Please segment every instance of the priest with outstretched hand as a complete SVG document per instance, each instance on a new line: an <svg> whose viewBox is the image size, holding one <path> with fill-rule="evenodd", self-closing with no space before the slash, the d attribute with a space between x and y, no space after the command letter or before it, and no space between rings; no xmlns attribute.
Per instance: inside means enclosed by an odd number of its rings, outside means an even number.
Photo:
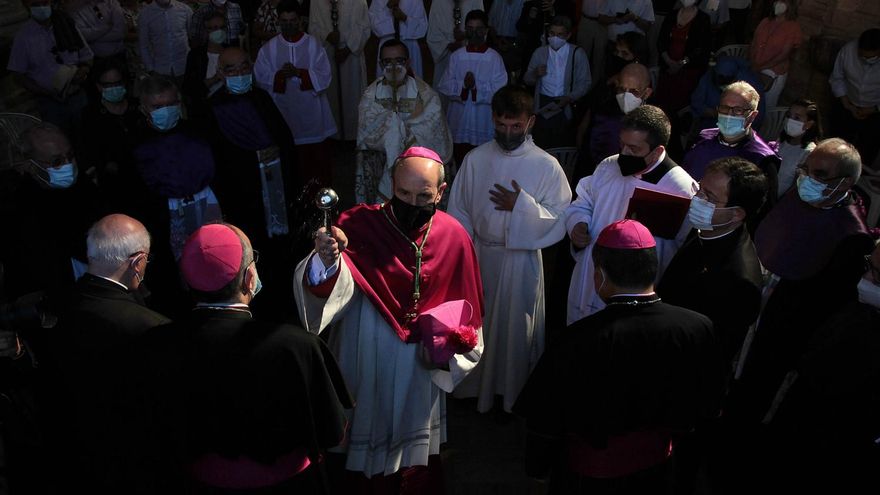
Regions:
<svg viewBox="0 0 880 495"><path fill-rule="evenodd" d="M392 174L393 198L383 205L359 205L343 213L329 234L322 228L315 237L315 251L298 265L293 282L301 321L311 333L328 332L328 343L338 359L346 382L356 399L356 407L348 413L350 430L340 451L346 453L345 493L372 493L379 485L397 494L403 479L409 493L443 493L443 481L439 466L439 445L445 441L445 396L475 367L482 353L482 284L471 239L455 218L435 209L446 188L442 159L432 150L413 146L398 156Z"/></svg>

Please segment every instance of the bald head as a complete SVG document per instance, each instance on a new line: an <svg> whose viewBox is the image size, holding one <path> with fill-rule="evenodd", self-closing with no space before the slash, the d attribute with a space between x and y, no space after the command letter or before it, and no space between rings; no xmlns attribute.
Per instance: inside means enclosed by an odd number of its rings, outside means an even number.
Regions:
<svg viewBox="0 0 880 495"><path fill-rule="evenodd" d="M443 165L431 159L422 157L407 157L397 161L392 178L394 193L399 199L411 205L420 206L439 202L446 187L445 180L445 173Z"/></svg>
<svg viewBox="0 0 880 495"><path fill-rule="evenodd" d="M851 178L853 182L857 182L861 175L862 165L861 157L858 151L851 143L839 138L829 138L818 143L816 147L809 156L811 157L815 154L814 159L820 159L834 165L834 172L837 176Z"/></svg>
<svg viewBox="0 0 880 495"><path fill-rule="evenodd" d="M650 73L644 65L639 63L632 63L625 66L618 75L617 93L629 92L643 100L647 100L652 93Z"/></svg>
<svg viewBox="0 0 880 495"><path fill-rule="evenodd" d="M63 131L58 127L48 122L41 122L26 130L21 137L21 148L24 155L39 161L47 162L57 155L69 153L71 147L69 141Z"/></svg>
<svg viewBox="0 0 880 495"><path fill-rule="evenodd" d="M89 229L87 239L87 254L90 268L95 267L106 269L111 268L115 269L120 265L128 262L133 254L141 252L149 253L150 247L150 236L142 223L135 219L122 214L113 214L102 218Z"/></svg>
<svg viewBox="0 0 880 495"><path fill-rule="evenodd" d="M250 61L248 54L242 49L236 46L232 46L224 49L221 53L218 60L218 66L222 69L226 70L227 67L234 67L245 63L249 63Z"/></svg>

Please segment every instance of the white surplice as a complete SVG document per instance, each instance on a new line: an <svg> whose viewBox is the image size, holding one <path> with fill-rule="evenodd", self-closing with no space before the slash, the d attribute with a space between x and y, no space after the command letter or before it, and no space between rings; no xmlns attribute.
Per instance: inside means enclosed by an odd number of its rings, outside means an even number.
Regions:
<svg viewBox="0 0 880 495"><path fill-rule="evenodd" d="M330 451L347 452L346 469L361 472L368 477L378 474L391 474L404 467L427 464L429 455L438 454L440 445L446 441L446 416L445 393L450 392L474 367L479 360L483 346L481 337L478 346L467 354L456 354L449 362L449 371L426 369L418 355L419 345L404 343L357 286L344 259L340 257L339 274L332 292L327 299L319 298L306 289L311 254L296 267L294 289L300 318L307 330L313 333L328 332L328 343L337 359L347 385L356 402L355 408L347 412L349 427L344 444Z"/></svg>
<svg viewBox="0 0 880 495"><path fill-rule="evenodd" d="M504 395L503 406L506 411L510 410L544 348L544 279L540 249L553 245L564 237L564 211L571 201L571 192L564 172L556 159L542 150L528 137L525 143L512 152L503 151L494 140L476 148L467 154L453 184L447 212L460 221L473 239L483 281L485 314L484 321L485 347L481 364L455 391L456 397L478 397L478 411L485 412L492 408L495 395ZM489 193L497 182L510 190L512 179L522 188L512 211L497 211Z"/></svg>
<svg viewBox="0 0 880 495"><path fill-rule="evenodd" d="M269 93L289 127L296 144L307 144L318 143L336 134L337 130L326 93L331 81L331 68L325 51L319 41L307 34L294 43L289 42L280 34L267 42L260 48L254 68L254 78L258 86ZM273 88L275 74L288 62L300 69L306 69L313 88L305 90L301 89L302 80L298 77L288 78L285 93L274 93Z"/></svg>
<svg viewBox="0 0 880 495"><path fill-rule="evenodd" d="M438 86L448 64L449 51L447 46L455 41L454 33L456 26L455 22L454 9L458 5L460 16L458 28L463 34L465 29L465 19L468 13L473 10L484 10L483 0L433 0L428 16L428 25L426 41L434 62L434 87ZM463 39L460 47L464 46Z"/></svg>
<svg viewBox="0 0 880 495"><path fill-rule="evenodd" d="M622 176L617 160L618 154L602 160L592 175L580 179L576 188L576 200L565 210L565 224L569 235L576 224L587 223L590 236L594 242L606 226L625 217L629 203L636 187L691 198L698 190L698 185L684 169L678 166L671 169L654 185L635 176ZM604 308L605 304L596 293L593 279L594 269L591 253L593 246L592 242L586 248L572 252L576 262L569 290L567 309L567 323L571 324ZM691 228L686 219L674 240L655 237L658 260L658 281Z"/></svg>
<svg viewBox="0 0 880 495"><path fill-rule="evenodd" d="M427 31L427 16L422 0L399 0L399 7L407 17L405 21L399 22L399 39L408 47L410 67L416 77L423 78L422 59L418 40L424 37ZM395 33L394 19L385 0L373 0L369 8L369 14L372 31L379 40L378 47L381 47L384 42L394 37ZM382 69L378 62L379 53L377 57L377 74L382 74Z"/></svg>
<svg viewBox="0 0 880 495"><path fill-rule="evenodd" d="M355 115L362 94L367 84L366 68L363 50L370 36L370 25L366 0L338 0L338 28L340 35L340 47L348 48L351 52L343 63L337 64L335 60L335 47L325 39L333 30L330 0L313 0L310 8L309 23L309 33L323 43L332 71L332 82L326 91L337 127L343 127L340 137L345 140L352 140L356 138L358 125ZM340 93L342 100L342 118L340 118L339 100ZM341 77L341 93L338 85Z"/></svg>
<svg viewBox="0 0 880 495"><path fill-rule="evenodd" d="M452 53L449 57L449 63L437 89L441 93L447 96L449 103L447 111L449 126L454 143L467 143L477 146L492 140L494 135L494 125L492 117L491 101L496 91L507 84L507 73L501 56L490 47L485 52L469 51L465 47ZM469 71L474 74L476 94L467 91L463 100L464 78Z"/></svg>
<svg viewBox="0 0 880 495"><path fill-rule="evenodd" d="M358 113L359 127L357 139L357 149L380 151L385 154L384 166L378 186L378 191L387 198L391 196L391 169L397 156L407 148L413 146L422 146L435 151L446 164L452 157L452 140L440 102L438 94L420 79L407 76L405 83L395 90L381 78L366 88L361 100ZM357 177L366 177L362 167L366 165L359 154ZM362 195L355 198L358 203L378 200L378 198L367 198Z"/></svg>

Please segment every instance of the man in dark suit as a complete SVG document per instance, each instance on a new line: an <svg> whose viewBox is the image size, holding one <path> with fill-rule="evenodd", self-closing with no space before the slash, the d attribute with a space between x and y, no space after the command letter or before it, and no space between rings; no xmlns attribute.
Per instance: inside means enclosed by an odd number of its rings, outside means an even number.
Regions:
<svg viewBox="0 0 880 495"><path fill-rule="evenodd" d="M768 181L765 174L754 164L740 157L725 157L710 163L700 183L700 190L692 200L688 215L689 221L694 227L684 244L676 253L658 285L657 292L666 302L693 310L709 317L712 321L722 347L722 363L730 377L734 358L740 349L749 328L758 318L761 304L762 276L760 261L746 225L756 214L764 203L768 190ZM691 492L699 464L709 446L719 443L710 440L715 422L680 443L676 457L676 480L679 487L688 487Z"/></svg>
<svg viewBox="0 0 880 495"><path fill-rule="evenodd" d="M343 440L346 423L344 409L354 407L335 359L321 338L293 325L264 322L253 318L250 304L262 287L257 270L258 252L253 250L249 238L235 226L211 223L196 230L185 243L180 262L181 273L197 305L186 319L150 330L140 346L149 422L144 424L151 438L147 465L154 466L146 483L158 484L153 493L231 494L236 493L323 493L320 471L323 450L337 445Z"/></svg>
<svg viewBox="0 0 880 495"><path fill-rule="evenodd" d="M71 482L93 493L118 493L125 490L119 485L127 469L123 453L132 450L125 444L131 439L128 427L133 413L127 406L130 377L129 366L130 348L135 338L150 328L171 321L143 305L140 293L150 255L150 235L139 221L119 213L103 217L89 229L87 239L88 269L60 305L59 322L49 335L45 359L49 372L48 412L61 453L71 461Z"/></svg>
<svg viewBox="0 0 880 495"><path fill-rule="evenodd" d="M710 320L701 314L661 302L653 287L658 265L655 239L645 226L631 219L609 224L598 236L591 256L596 268L594 278L597 291L607 307L565 328L557 343L542 356L514 407L514 412L525 417L529 434L526 451L528 474L540 478L550 475L550 493L591 494L668 493L669 458L679 436L717 413L723 385L719 345Z"/></svg>
<svg viewBox="0 0 880 495"><path fill-rule="evenodd" d="M762 279L760 262L750 236L744 225L758 210L764 202L768 191L768 182L762 171L753 163L738 157L729 157L716 160L710 164L700 183L700 190L692 200L688 215L689 222L695 227L668 266L656 290L666 302L696 311L710 317L722 343L726 360L730 361L741 346L749 326L757 319L760 310Z"/></svg>

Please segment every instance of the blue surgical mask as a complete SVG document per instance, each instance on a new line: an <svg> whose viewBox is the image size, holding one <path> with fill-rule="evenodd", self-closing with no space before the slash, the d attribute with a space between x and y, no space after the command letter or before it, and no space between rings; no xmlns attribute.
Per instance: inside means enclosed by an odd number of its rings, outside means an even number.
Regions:
<svg viewBox="0 0 880 495"><path fill-rule="evenodd" d="M809 176L801 175L797 180L798 194L803 201L810 204L817 204L825 201L835 193L845 179L841 179L831 192L826 195L824 191L829 186Z"/></svg>
<svg viewBox="0 0 880 495"><path fill-rule="evenodd" d="M72 161L59 166L42 169L35 161L31 160L33 164L48 174L48 180L44 179L40 174L36 176L51 188L56 189L65 189L70 187L76 182L77 174L77 170Z"/></svg>
<svg viewBox="0 0 880 495"><path fill-rule="evenodd" d="M159 131L167 131L173 129L176 125L180 116L180 109L179 105L172 105L159 108L150 112L150 117L153 124Z"/></svg>
<svg viewBox="0 0 880 495"><path fill-rule="evenodd" d="M251 90L253 82L252 74L245 74L243 75L226 77L225 80L226 86L230 93L237 94L243 94L248 92Z"/></svg>
<svg viewBox="0 0 880 495"><path fill-rule="evenodd" d="M225 29L219 29L210 32L208 37L210 42L217 44L222 44L226 43L227 39L227 33Z"/></svg>
<svg viewBox="0 0 880 495"><path fill-rule="evenodd" d="M261 291L262 287L262 283L260 279L257 271L255 269L256 284L254 289L251 293L251 297L253 298Z"/></svg>
<svg viewBox="0 0 880 495"><path fill-rule="evenodd" d="M746 131L745 126L745 117L741 117L719 114L717 119L717 123L720 133L725 137L729 139L739 137L745 134Z"/></svg>
<svg viewBox="0 0 880 495"><path fill-rule="evenodd" d="M49 4L44 6L34 6L30 7L31 16L34 20L42 22L50 18L52 14L52 8Z"/></svg>
<svg viewBox="0 0 880 495"><path fill-rule="evenodd" d="M102 98L107 101L113 103L117 103L123 100L126 94L126 90L125 86L111 86L113 87L102 88Z"/></svg>
<svg viewBox="0 0 880 495"><path fill-rule="evenodd" d="M713 224L712 221L716 210L724 210L736 208L736 207L717 208L715 204L698 196L692 197L690 206L688 212L688 220L694 227L702 231L711 231L719 227L723 227L733 223L733 219L722 224Z"/></svg>

